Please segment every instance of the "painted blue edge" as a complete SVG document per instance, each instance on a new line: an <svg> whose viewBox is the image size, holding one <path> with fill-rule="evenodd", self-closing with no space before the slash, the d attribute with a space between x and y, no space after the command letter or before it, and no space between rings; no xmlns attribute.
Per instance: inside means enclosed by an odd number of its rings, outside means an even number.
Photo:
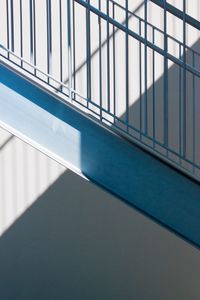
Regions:
<svg viewBox="0 0 200 300"><path fill-rule="evenodd" d="M0 121L7 123L10 127L14 128L63 159L75 167L81 170L83 174L94 182L138 209L168 228L197 247L200 247L200 185L194 182L135 146L116 136L64 104L60 102L54 97L16 74L4 66L0 64Z"/></svg>

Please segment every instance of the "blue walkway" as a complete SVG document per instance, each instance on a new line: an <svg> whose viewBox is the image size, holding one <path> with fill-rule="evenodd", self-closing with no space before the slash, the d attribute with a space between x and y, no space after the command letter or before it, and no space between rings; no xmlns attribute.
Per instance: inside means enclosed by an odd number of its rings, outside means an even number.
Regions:
<svg viewBox="0 0 200 300"><path fill-rule="evenodd" d="M145 213L199 247L200 243L200 186L140 149L109 132L57 100L52 96L15 74L4 66L0 64L0 124L40 149L58 159L77 172L81 172L87 177Z"/></svg>

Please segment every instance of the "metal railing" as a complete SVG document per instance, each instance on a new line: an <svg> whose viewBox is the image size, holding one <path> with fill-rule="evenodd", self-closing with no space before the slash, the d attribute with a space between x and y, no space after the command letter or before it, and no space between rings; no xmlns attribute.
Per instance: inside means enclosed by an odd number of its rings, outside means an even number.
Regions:
<svg viewBox="0 0 200 300"><path fill-rule="evenodd" d="M165 1L143 1L137 8L130 3L135 1L121 0L67 0L47 1L2 0L1 25L3 33L0 38L0 54L1 60L16 67L17 70L55 92L65 100L94 117L101 123L108 125L113 130L139 144L196 179L200 180L200 139L198 135L200 128L199 116L200 108L200 56L198 38L200 23L186 13L186 0L182 0L183 7L182 11L170 5ZM149 9L159 11L162 16L160 23L156 25L149 17ZM169 19L180 26L181 39L169 32L170 23ZM197 37L192 44L188 42L188 32L193 30Z"/></svg>

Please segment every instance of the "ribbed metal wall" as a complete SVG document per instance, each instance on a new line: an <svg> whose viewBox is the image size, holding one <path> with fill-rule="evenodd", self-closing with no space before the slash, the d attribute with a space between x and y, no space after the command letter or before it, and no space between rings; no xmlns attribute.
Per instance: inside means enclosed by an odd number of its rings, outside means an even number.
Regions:
<svg viewBox="0 0 200 300"><path fill-rule="evenodd" d="M20 140L6 131L0 128L0 235L29 208L38 198L43 192L45 192L66 169L62 166L53 160Z"/></svg>

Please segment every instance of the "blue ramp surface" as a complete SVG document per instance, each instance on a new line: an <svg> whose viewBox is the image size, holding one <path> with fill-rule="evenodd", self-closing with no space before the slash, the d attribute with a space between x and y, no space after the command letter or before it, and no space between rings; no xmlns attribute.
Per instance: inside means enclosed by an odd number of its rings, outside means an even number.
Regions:
<svg viewBox="0 0 200 300"><path fill-rule="evenodd" d="M4 66L0 64L0 124L23 139L64 164L76 172L81 173L128 203L137 208L197 246L200 247L200 186L183 175L153 157L144 151L110 132L61 102L53 96L21 77Z"/></svg>

